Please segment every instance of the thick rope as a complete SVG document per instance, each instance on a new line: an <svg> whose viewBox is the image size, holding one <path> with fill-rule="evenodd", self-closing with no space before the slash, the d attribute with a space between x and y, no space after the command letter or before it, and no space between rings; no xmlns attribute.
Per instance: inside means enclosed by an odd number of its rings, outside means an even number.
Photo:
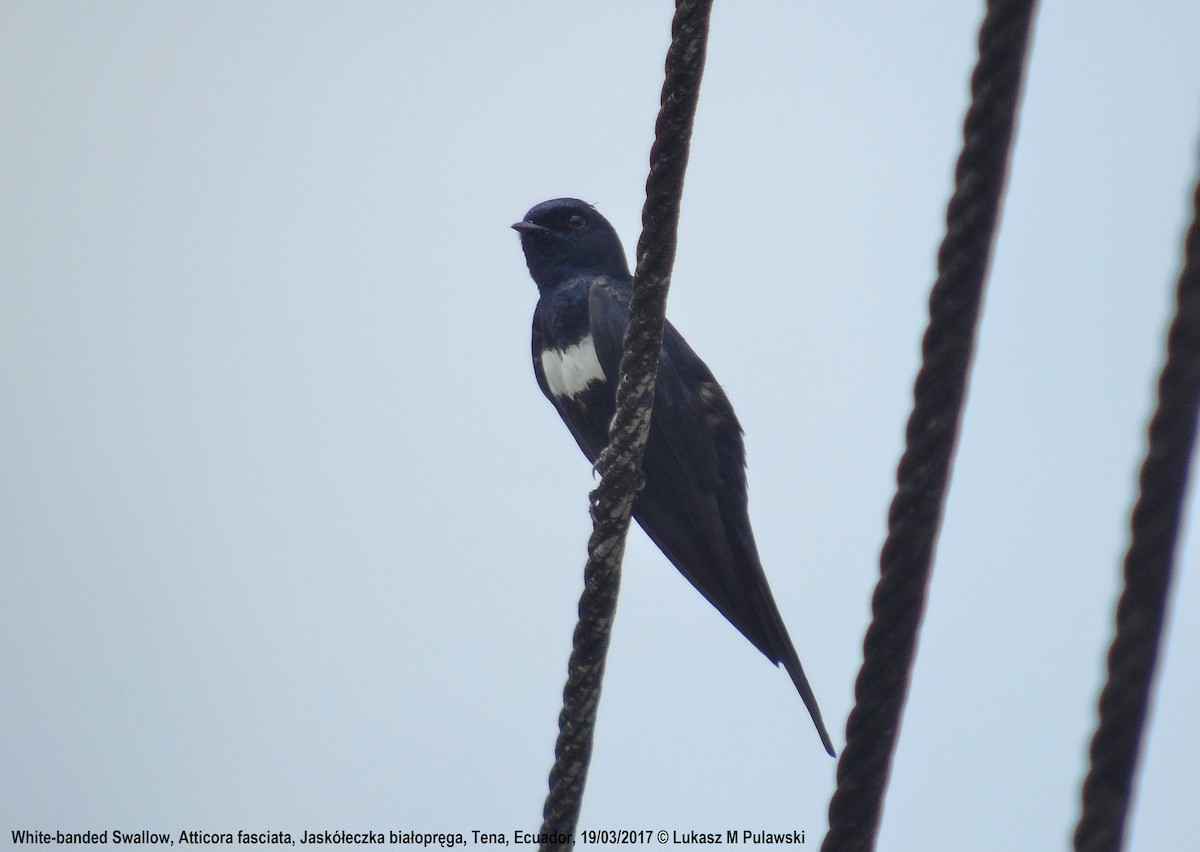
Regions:
<svg viewBox="0 0 1200 852"><path fill-rule="evenodd" d="M588 556L559 724L560 728L543 816L541 850L570 849L577 826L593 740L593 733L620 579L620 569L636 491L641 483L641 466L649 429L668 290L675 254L681 196L706 49L711 0L678 0L673 23L646 190L630 313L616 394L616 413L610 428L610 443L596 464L603 478L591 496L594 528L588 544Z"/></svg>
<svg viewBox="0 0 1200 852"><path fill-rule="evenodd" d="M821 848L826 852L873 849L912 667L963 404L983 290L1005 182L1033 12L1034 0L989 0L979 36L979 58L971 79L972 101L964 121L964 145L957 164L955 190L947 209L947 231L938 255L938 276L930 295L930 320L923 342L923 363L915 382L914 407L908 423L905 450L897 471L898 488L888 513L889 532L881 553L881 575L872 599L873 619L864 638L864 660L855 684L856 703L847 722L847 741L836 771L838 784L829 806L830 827Z"/></svg>
<svg viewBox="0 0 1200 852"><path fill-rule="evenodd" d="M1115 852L1121 848L1162 633L1188 476L1200 409L1200 182L1194 193L1194 214L1185 243L1185 260L1176 291L1176 312L1168 332L1166 360L1159 378L1157 406L1148 429L1148 447L1140 472L1140 492L1131 517L1131 539L1124 563L1124 587L1117 606L1115 635L1108 656L1108 679L1100 696L1098 724L1090 746L1090 767L1082 789L1082 808L1073 843L1078 852Z"/></svg>

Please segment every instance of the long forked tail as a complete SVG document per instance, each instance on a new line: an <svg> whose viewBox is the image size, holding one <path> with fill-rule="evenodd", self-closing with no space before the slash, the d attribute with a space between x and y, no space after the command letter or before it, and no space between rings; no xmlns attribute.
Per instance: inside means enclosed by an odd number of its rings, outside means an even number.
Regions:
<svg viewBox="0 0 1200 852"><path fill-rule="evenodd" d="M792 643L786 639L786 633L783 652L780 656L780 660L791 678L811 717L823 745L828 754L832 757L837 757L814 694Z"/></svg>

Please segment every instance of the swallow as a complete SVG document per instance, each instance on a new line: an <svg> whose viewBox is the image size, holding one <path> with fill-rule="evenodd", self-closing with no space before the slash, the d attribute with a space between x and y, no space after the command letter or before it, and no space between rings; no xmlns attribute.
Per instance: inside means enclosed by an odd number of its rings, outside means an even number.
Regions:
<svg viewBox="0 0 1200 852"><path fill-rule="evenodd" d="M759 557L749 518L743 431L728 397L710 370L669 321L664 327L650 431L643 461L643 485L636 497L632 516L678 571L773 664L784 666L812 718L824 748L832 757L835 753L816 700L771 591ZM575 198L559 198L536 205L513 227L518 233L529 271L540 293L532 324L532 360L537 383L593 466L607 445L632 290L632 277L620 239L612 225L590 205Z"/></svg>

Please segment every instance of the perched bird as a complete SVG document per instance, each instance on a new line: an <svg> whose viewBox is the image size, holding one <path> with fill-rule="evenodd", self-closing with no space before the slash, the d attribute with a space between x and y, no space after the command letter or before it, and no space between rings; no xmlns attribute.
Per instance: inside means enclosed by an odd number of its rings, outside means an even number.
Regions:
<svg viewBox="0 0 1200 852"><path fill-rule="evenodd" d="M632 515L682 575L774 664L783 664L805 704L828 754L835 754L815 698L768 585L748 518L743 432L729 400L707 366L669 322L665 325L650 432L643 462L644 486L638 493ZM615 411L615 392L633 282L620 239L611 224L590 205L577 199L559 198L536 205L513 228L518 231L529 270L540 294L532 325L532 358L537 381L589 460L594 464L607 444L609 425Z"/></svg>

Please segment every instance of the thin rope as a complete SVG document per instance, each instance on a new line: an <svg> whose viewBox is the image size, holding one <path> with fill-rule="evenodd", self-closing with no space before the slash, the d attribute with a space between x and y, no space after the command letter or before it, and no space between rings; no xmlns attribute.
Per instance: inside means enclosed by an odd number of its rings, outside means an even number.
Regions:
<svg viewBox="0 0 1200 852"><path fill-rule="evenodd" d="M676 250L680 203L705 56L711 0L677 0L647 181L632 298L616 396L616 413L610 428L610 443L595 466L603 475L591 498L594 528L588 543L588 559L570 659L548 796L544 805L541 850L571 849L579 820L606 657L619 587L621 565L635 494L642 480L641 466L649 429L670 278Z"/></svg>
<svg viewBox="0 0 1200 852"><path fill-rule="evenodd" d="M938 254L938 276L930 295L930 321L923 340L923 362L914 386L914 407L907 426L906 447L897 471L898 488L888 514L889 531L881 553L881 575L872 598L873 618L864 640L864 660L855 684L856 703L847 721L847 739L837 770L838 785L829 805L829 829L821 848L826 852L873 849L908 687L965 395L982 297L1006 176L1034 7L1034 0L990 0L979 34L979 58L971 78L972 102L964 120L964 144L957 164L955 189L947 209L947 231Z"/></svg>
<svg viewBox="0 0 1200 852"><path fill-rule="evenodd" d="M1195 188L1193 218L1185 242L1185 257L1176 292L1176 312L1168 332L1166 359L1159 378L1157 406L1149 425L1147 450L1140 472L1140 491L1131 518L1131 539L1124 563L1124 586L1116 610L1116 632L1108 654L1108 678L1099 700L1099 720L1090 746L1090 767L1082 789L1081 816L1074 835L1074 847L1081 852L1114 852L1122 847L1136 769L1166 614L1166 608L1200 406L1200 181Z"/></svg>

